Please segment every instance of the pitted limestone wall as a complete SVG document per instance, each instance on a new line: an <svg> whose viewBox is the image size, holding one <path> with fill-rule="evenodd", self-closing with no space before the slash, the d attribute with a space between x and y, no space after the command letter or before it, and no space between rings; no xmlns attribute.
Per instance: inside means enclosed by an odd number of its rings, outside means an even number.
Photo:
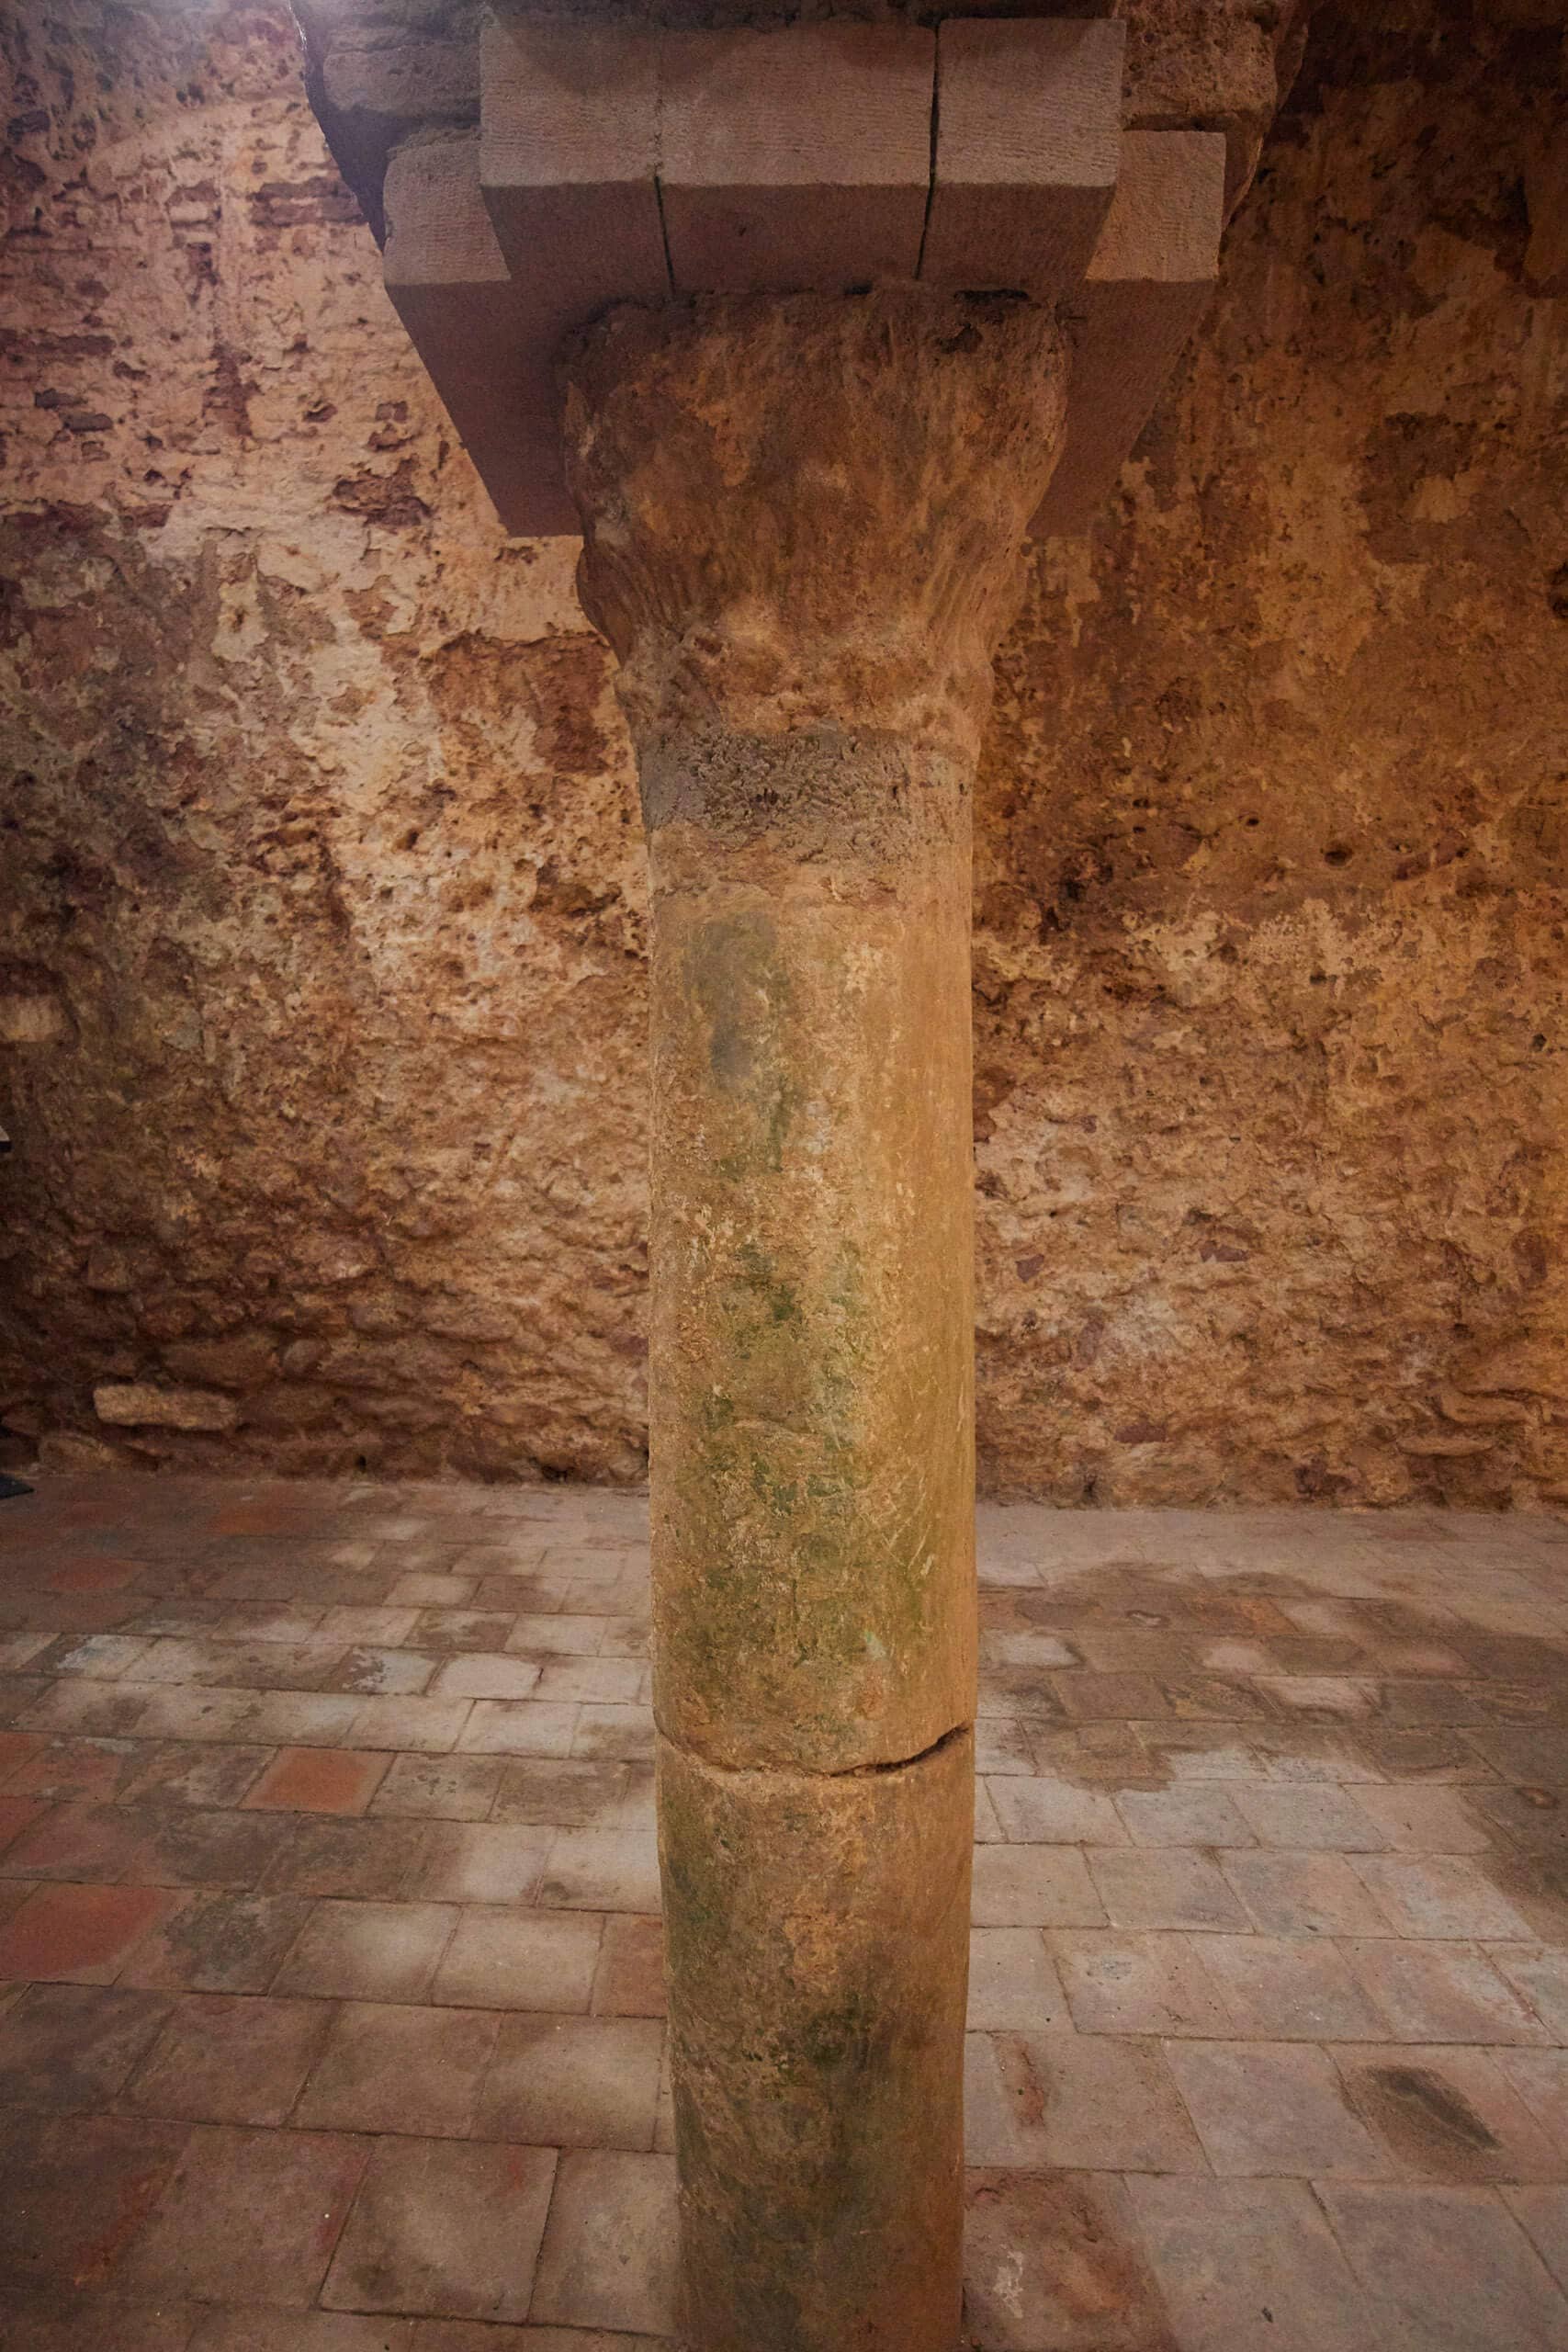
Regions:
<svg viewBox="0 0 1568 2352"><path fill-rule="evenodd" d="M14 28L6 252L0 1013L0 1415L25 1433L73 1432L152 1458L637 1476L644 1445L644 869L626 743L570 582L573 547L503 541L379 289L378 256L323 157L281 10L99 9L28 7ZM1568 567L1562 445L1568 229L1546 144L1561 99L1561 10L1545 0L1470 8L1320 9L1302 77L1230 238L1219 303L1091 543L1048 545L1005 653L977 807L976 1029L982 1475L1065 1499L1543 1499L1568 1495L1567 1044Z"/></svg>

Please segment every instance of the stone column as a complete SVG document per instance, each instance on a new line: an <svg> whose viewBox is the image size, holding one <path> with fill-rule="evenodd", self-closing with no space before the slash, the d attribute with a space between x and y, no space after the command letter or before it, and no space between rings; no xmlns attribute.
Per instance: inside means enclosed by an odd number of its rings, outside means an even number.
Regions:
<svg viewBox="0 0 1568 2352"><path fill-rule="evenodd" d="M583 605L614 647L639 763L652 876L652 1441L655 1687L687 2343L707 2352L954 2352L960 2324L961 2082L972 1826L974 1686L969 796L996 637L1009 612L1024 531L1048 480L1064 414L1065 349L1052 315L1020 300L904 289L853 296L708 298L662 311L618 310L580 339L567 371L568 471L584 526Z"/></svg>

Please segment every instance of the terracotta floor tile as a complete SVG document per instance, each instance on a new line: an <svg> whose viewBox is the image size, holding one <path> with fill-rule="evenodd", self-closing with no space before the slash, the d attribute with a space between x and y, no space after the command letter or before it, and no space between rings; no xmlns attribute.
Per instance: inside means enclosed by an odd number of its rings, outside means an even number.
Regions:
<svg viewBox="0 0 1568 2352"><path fill-rule="evenodd" d="M1568 2293L1568 2186L1525 2186L1506 2188L1502 2192L1505 2203L1524 2230L1560 2289Z"/></svg>
<svg viewBox="0 0 1568 2352"><path fill-rule="evenodd" d="M1174 2352L1179 2349L1120 2180L1068 2173L1047 2176L981 2170L969 2177L964 2237L964 2313L966 2336L995 2352Z"/></svg>
<svg viewBox="0 0 1568 2352"><path fill-rule="evenodd" d="M500 2018L493 2012L350 2002L340 2007L293 2119L300 2128L463 2136L471 2126L483 2076L494 2052Z"/></svg>
<svg viewBox="0 0 1568 2352"><path fill-rule="evenodd" d="M1387 2037L1382 2012L1368 1996L1335 1943L1306 1938L1281 1939L1256 1936L1205 1936L1193 1949L1225 2004L1231 2037L1254 2041L1380 2041Z"/></svg>
<svg viewBox="0 0 1568 2352"><path fill-rule="evenodd" d="M6 2352L105 2352L111 2344L114 2352L186 2352L197 2317L196 2307L175 2301L130 2304L118 2298L68 2292L7 2301Z"/></svg>
<svg viewBox="0 0 1568 2352"><path fill-rule="evenodd" d="M448 1658L439 1668L433 1689L438 1697L496 1700L526 1699L540 1682L540 1664L516 1655L472 1652Z"/></svg>
<svg viewBox="0 0 1568 2352"><path fill-rule="evenodd" d="M417 2323L412 2352L677 2352L675 2347L649 2336L530 2326L519 2329L490 2328L477 2322L428 2320Z"/></svg>
<svg viewBox="0 0 1568 2352"><path fill-rule="evenodd" d="M1149 2041L1081 2034L1069 2028L1044 2034L996 2033L988 2037L1004 2104L1011 2154L987 2159L1039 2169L1186 2172L1206 2170L1203 2154L1158 2045Z"/></svg>
<svg viewBox="0 0 1568 2352"><path fill-rule="evenodd" d="M148 1860L138 1863L138 1871L154 1884L213 1887L242 1891L255 1888L288 1846L291 1826L287 1818L217 1809L164 1807L137 1810L138 1826L149 1850Z"/></svg>
<svg viewBox="0 0 1568 2352"><path fill-rule="evenodd" d="M188 2134L186 2127L135 2118L96 2115L36 2115L15 2110L0 2118L0 2275L6 2299L19 2292L102 2289L112 2273L118 2290L120 2259L140 2232L175 2172Z"/></svg>
<svg viewBox="0 0 1568 2352"><path fill-rule="evenodd" d="M503 1650L514 1622L515 1611L472 1610L446 1607L431 1607L421 1611L412 1638L417 1648L440 1653L477 1651L495 1653Z"/></svg>
<svg viewBox="0 0 1568 2352"><path fill-rule="evenodd" d="M1261 1932L1282 1936L1380 1936L1392 1932L1385 1914L1343 1855L1259 1851L1225 1854L1224 1867L1226 1875Z"/></svg>
<svg viewBox="0 0 1568 2352"><path fill-rule="evenodd" d="M1369 2301L1373 2324L1404 2326L1420 2352L1472 2352L1472 2347L1508 2346L1508 2352L1562 2352L1568 2340L1568 2306L1517 2222L1493 2190L1421 2186L1325 2184L1319 2192L1325 2211Z"/></svg>
<svg viewBox="0 0 1568 2352"><path fill-rule="evenodd" d="M1487 1948L1487 1957L1543 2022L1550 2039L1560 2043L1568 2043L1568 1951L1547 1948L1529 1948L1517 1945L1499 1945Z"/></svg>
<svg viewBox="0 0 1568 2352"><path fill-rule="evenodd" d="M530 1822L558 1827L607 1827L625 1799L631 1781L628 1767L625 1762L526 1758L466 1759L500 1767L502 1776L492 1816L496 1822Z"/></svg>
<svg viewBox="0 0 1568 2352"><path fill-rule="evenodd" d="M1357 1787L1356 1803L1381 1829L1389 1847L1404 1851L1459 1854L1485 1851L1491 1841L1462 1797L1450 1788L1397 1784Z"/></svg>
<svg viewBox="0 0 1568 2352"><path fill-rule="evenodd" d="M580 1908L611 1912L636 1912L657 1915L660 1910L657 1840L651 1831L628 1830L604 1831L570 1829L558 1833L550 1847L547 1864L534 1898L541 1908Z"/></svg>
<svg viewBox="0 0 1568 2352"><path fill-rule="evenodd" d="M308 1817L295 1819L283 1847L267 1871L267 1893L362 1899L396 1899L410 1888L425 1851L427 1826L423 1821L378 1817L359 1818Z"/></svg>
<svg viewBox="0 0 1568 2352"><path fill-rule="evenodd" d="M151 1853L143 1820L133 1809L110 1805L45 1804L40 1799L38 1815L14 1837L0 1863L5 1876L108 1883L129 1873L148 1876Z"/></svg>
<svg viewBox="0 0 1568 2352"><path fill-rule="evenodd" d="M1240 1785L1234 1791L1234 1802L1262 1846L1303 1851L1380 1851L1386 1844L1385 1835L1348 1790L1325 1784L1293 1785L1272 1782L1258 1785Z"/></svg>
<svg viewBox="0 0 1568 2352"><path fill-rule="evenodd" d="M389 1743L365 1736L360 1728L362 1712L373 1705L415 1703L402 1701L368 1701L356 1695L317 1691L264 1690L250 1697L236 1722L240 1737L270 1744L334 1747L383 1746Z"/></svg>
<svg viewBox="0 0 1568 2352"><path fill-rule="evenodd" d="M461 2317L517 2324L526 2316L558 2160L551 2150L454 2141L386 2138L376 2143L362 2189L321 2294L328 2308Z"/></svg>
<svg viewBox="0 0 1568 2352"><path fill-rule="evenodd" d="M187 2352L415 2352L413 2322L318 2311L283 2311L253 2306L248 2309L209 2312L190 2341ZM503 2341L491 2347L489 2352L508 2352Z"/></svg>
<svg viewBox="0 0 1568 2352"><path fill-rule="evenodd" d="M116 1736L140 1731L151 1699L157 1694L153 1686L140 1683L99 1682L84 1679L63 1679L48 1688L25 1712L28 1733L37 1736L83 1734Z"/></svg>
<svg viewBox="0 0 1568 2352"><path fill-rule="evenodd" d="M51 1739L10 1772L6 1790L7 1796L36 1796L63 1803L112 1803L134 1776L144 1759L144 1751L134 1740L81 1736Z"/></svg>
<svg viewBox="0 0 1568 2352"><path fill-rule="evenodd" d="M151 2221L115 2276L130 2293L189 2293L198 2298L299 2306L313 2301L367 2163L367 2143L346 2137L285 2131L199 2126L191 2132L177 2170Z"/></svg>
<svg viewBox="0 0 1568 2352"><path fill-rule="evenodd" d="M1084 1789L1062 1780L1034 1776L1000 1775L989 1792L1005 1838L1014 1843L1118 1845L1127 1842L1127 1834L1111 1799L1101 1791Z"/></svg>
<svg viewBox="0 0 1568 2352"><path fill-rule="evenodd" d="M611 1621L585 1617L525 1613L517 1616L507 1644L508 1651L536 1658L541 1662L552 1656L589 1656L597 1654L605 1639Z"/></svg>
<svg viewBox="0 0 1568 2352"><path fill-rule="evenodd" d="M434 1756L400 1754L391 1759L389 1769L372 1799L372 1814L483 1821L491 1814L505 1767L500 1757L453 1754Z"/></svg>
<svg viewBox="0 0 1568 2352"><path fill-rule="evenodd" d="M1412 1943L1382 1938L1348 1939L1343 1947L1349 1965L1371 1998L1388 2019L1391 2038L1479 2044L1539 2042L1548 2039L1546 2028L1504 1980L1486 1954L1464 1943Z"/></svg>
<svg viewBox="0 0 1568 2352"><path fill-rule="evenodd" d="M986 1778L995 1775L1035 1775L1037 1769L1028 1726L1022 1721L1010 1717L998 1716L977 1718L975 1728L976 1773Z"/></svg>
<svg viewBox="0 0 1568 2352"><path fill-rule="evenodd" d="M1493 2063L1509 2084L1517 2092L1554 2142L1560 2154L1560 2173L1568 2172L1568 2052L1559 2049L1501 2049L1492 2052Z"/></svg>
<svg viewBox="0 0 1568 2352"><path fill-rule="evenodd" d="M1405 2177L1449 2182L1551 2181L1562 2178L1568 2150L1552 2139L1504 2070L1510 2057L1556 2056L1560 2053L1490 2052L1455 2047L1399 2044L1332 2051L1351 2103L1387 2149L1398 2172Z"/></svg>
<svg viewBox="0 0 1568 2352"><path fill-rule="evenodd" d="M274 1981L276 1993L366 2000L418 2001L424 1998L458 1916L455 1906L426 1903L328 1901L318 1903Z"/></svg>
<svg viewBox="0 0 1568 2352"><path fill-rule="evenodd" d="M177 1989L257 1994L266 1991L310 1912L311 1905L303 1898L198 1891L138 1944L121 1973L121 1984Z"/></svg>
<svg viewBox="0 0 1568 2352"><path fill-rule="evenodd" d="M1168 2035L1224 2035L1232 2030L1229 2013L1215 1981L1203 1963L1198 1940L1174 1932L1133 1934L1122 1930L1055 1931L1047 1939L1063 1981L1073 2022L1080 2031Z"/></svg>
<svg viewBox="0 0 1568 2352"><path fill-rule="evenodd" d="M127 1801L136 1806L183 1805L213 1809L237 1805L274 1753L263 1747L209 1744L141 1742L143 1762L127 1788Z"/></svg>
<svg viewBox="0 0 1568 2352"><path fill-rule="evenodd" d="M402 1647L411 1641L419 1612L416 1608L339 1603L326 1609L320 1629L323 1636L339 1639L352 1645Z"/></svg>
<svg viewBox="0 0 1568 2352"><path fill-rule="evenodd" d="M23 1833L36 1823L45 1813L45 1800L0 1795L0 1854L20 1838Z"/></svg>
<svg viewBox="0 0 1568 2352"><path fill-rule="evenodd" d="M1177 1847L1242 1848L1257 1844L1256 1835L1239 1810L1234 1792L1222 1782L1183 1782L1155 1792L1124 1791L1116 1797L1116 1807L1134 1844L1149 1848Z"/></svg>
<svg viewBox="0 0 1568 2352"><path fill-rule="evenodd" d="M390 1605L414 1610L416 1626L426 1612L452 1606L460 1608L472 1598L477 1579L471 1577L459 1577L410 1570L396 1577L389 1594Z"/></svg>
<svg viewBox="0 0 1568 2352"><path fill-rule="evenodd" d="M0 1748L0 1921L24 1930L39 1899L185 1894L130 1950L114 1982L0 1984L0 2098L22 2182L39 2184L47 2222L0 2332L25 2352L186 2351L330 2352L637 2352L659 2322L645 2292L671 2233L641 2234L633 2187L672 2144L668 2065L646 2086L662 1996L647 1694L646 1504L582 1493L264 1481L238 1506L212 1481L128 1485L129 1502L96 1499L91 1533L6 1556L25 1629L0 1634L0 1718L24 1733ZM1393 2301L1353 2279L1302 2179L1210 2179L1170 2070L1181 2073L1224 2161L1339 2162L1347 2114L1396 2186L1461 2190L1461 2222L1539 2264L1568 2231L1568 1736L1541 1636L1568 1640L1568 1546L1546 1524L1438 1513L1068 1512L1013 1505L980 1514L1008 1581L984 1586L987 1771L972 1978L970 2138L1000 2185L986 2352L1161 2345L1159 2301L1116 2269L1146 2241L1181 2352L1516 2352L1553 2305L1461 2294L1434 2295L1407 2273L1427 2258L1419 2211L1387 2255ZM635 2150L569 2149L530 2318L434 2300L320 2310L228 2278L150 2291L115 2274L145 2219L137 2167L192 2128L134 2106L277 2117L302 2055L280 2020L327 2015L327 1992L355 2001L285 2122L231 2135L277 2143L383 2130L387 2147L470 2148L488 2036L504 2052L492 2129L636 2138ZM486 2268L482 2208L444 2172L422 2249L412 2195L387 2258L472 2295ZM299 1750L300 1786L324 1787L343 1748L367 1754L378 1783L361 1815L243 1803L279 1744ZM111 1592L44 1590L87 1547L137 1565ZM215 1514L255 1510L258 1533L210 1536ZM53 1801L12 1788L6 1758L62 1791ZM164 1987L255 1996L169 2008ZM124 2293L106 2338L103 2304L56 2278ZM66 2102L53 2143L26 2101ZM590 2211L574 2186L583 2165L605 2165ZM218 2198L220 2237L248 2199L231 2188ZM564 2254L574 2228L601 2249L582 2267ZM323 1989L276 1989L286 1959ZM1107 1928L1082 1844L1120 1918ZM1236 2044L1266 2055L1237 2085ZM78 2152L85 2216L69 2202ZM32 2222L0 2209L17 2245ZM1111 2165L1139 2166L1122 2199Z"/></svg>
<svg viewBox="0 0 1568 2352"><path fill-rule="evenodd" d="M1195 1849L1167 1848L1127 1850L1098 1849L1087 1858L1096 1888L1112 1926L1148 1929L1237 1930L1248 1925L1243 1906L1212 1859Z"/></svg>
<svg viewBox="0 0 1568 2352"><path fill-rule="evenodd" d="M667 2013L663 1925L660 1918L623 1914L607 1918L593 1983L592 2007L593 2014L662 2018ZM578 1915L560 1915L559 1925Z"/></svg>
<svg viewBox="0 0 1568 2352"><path fill-rule="evenodd" d="M1312 2192L1303 2181L1133 2178L1125 2183L1131 2207L1181 2352L1435 2352L1416 2345L1370 2312L1365 2292L1346 2264Z"/></svg>
<svg viewBox="0 0 1568 2352"><path fill-rule="evenodd" d="M234 1740L241 1737L241 1726L256 1713L254 1695L240 1690L168 1686L150 1689L135 1721L140 1736L184 1741Z"/></svg>
<svg viewBox="0 0 1568 2352"><path fill-rule="evenodd" d="M32 1986L0 2017L0 2106L76 2110L109 2104L158 2035L169 2013L170 2001L157 1994L73 1984L50 1984Z"/></svg>
<svg viewBox="0 0 1568 2352"><path fill-rule="evenodd" d="M1481 1867L1462 1856L1359 1856L1354 1866L1397 1931L1408 1937L1445 1939L1485 1938L1535 1940L1529 1921L1496 1888Z"/></svg>
<svg viewBox="0 0 1568 2352"><path fill-rule="evenodd" d="M333 1691L364 1696L408 1696L422 1694L431 1686L441 1661L433 1654L371 1644L357 1644L348 1647L327 1679L326 1687Z"/></svg>
<svg viewBox="0 0 1568 2352"><path fill-rule="evenodd" d="M282 1747L243 1800L247 1808L353 1815L365 1814L391 1761L388 1754L326 1747Z"/></svg>
<svg viewBox="0 0 1568 2352"><path fill-rule="evenodd" d="M657 2020L618 2018L536 2017L515 2014L506 2017L480 2101L477 2129L487 2136L558 2147L651 2150L664 2030Z"/></svg>
<svg viewBox="0 0 1568 2352"><path fill-rule="evenodd" d="M471 1702L418 1695L373 1697L359 1702L350 1727L349 1743L369 1747L441 1753L457 1747L471 1713Z"/></svg>
<svg viewBox="0 0 1568 2352"><path fill-rule="evenodd" d="M441 1960L431 1996L437 2003L547 2012L586 2013L592 2001L605 1926L655 1928L660 1923L622 1917L607 1924L599 1915L572 1912L551 1913L478 1905L465 1908Z"/></svg>
<svg viewBox="0 0 1568 2352"><path fill-rule="evenodd" d="M434 1900L492 1904L525 1904L533 1899L544 1871L554 1832L530 1825L433 1821L428 1825L423 1855L412 1883L416 1892Z"/></svg>
<svg viewBox="0 0 1568 2352"><path fill-rule="evenodd" d="M1347 2103L1339 2075L1324 2052L1316 2047L1263 2042L1171 2041L1166 2044L1167 2057L1214 2171L1221 2177L1260 2176L1372 2178L1392 2169L1387 2154Z"/></svg>
<svg viewBox="0 0 1568 2352"><path fill-rule="evenodd" d="M533 2323L660 2335L671 2330L674 2318L676 2223L674 2161L668 2155L604 2151L567 2151L561 2157L538 2266L531 2312Z"/></svg>
<svg viewBox="0 0 1568 2352"><path fill-rule="evenodd" d="M96 1984L111 1983L138 1942L176 1908L180 1898L165 1891L141 1887L52 1883L39 1885L0 1929L0 1977Z"/></svg>
<svg viewBox="0 0 1568 2352"><path fill-rule="evenodd" d="M545 1703L533 1700L511 1701L477 1700L473 1703L457 1744L463 1751L543 1757L568 1757L580 1713L576 1703Z"/></svg>
<svg viewBox="0 0 1568 2352"><path fill-rule="evenodd" d="M210 2123L279 2124L287 2120L328 2030L331 2010L322 2003L222 1995L188 1994L180 1999L125 2095L130 2107L158 2116Z"/></svg>
<svg viewBox="0 0 1568 2352"><path fill-rule="evenodd" d="M41 1732L14 1729L0 1731L0 1789L4 1789L13 1774L50 1746L50 1742Z"/></svg>
<svg viewBox="0 0 1568 2352"><path fill-rule="evenodd" d="M1105 1913L1080 1851L1071 1847L1007 1845L982 1847L976 1852L973 1894L973 1923L982 1927L1040 1927L1102 1924Z"/></svg>
<svg viewBox="0 0 1568 2352"><path fill-rule="evenodd" d="M572 1758L592 1760L653 1760L656 1744L656 1729L651 1706L646 1703L626 1704L590 1702L581 1703L571 1748Z"/></svg>

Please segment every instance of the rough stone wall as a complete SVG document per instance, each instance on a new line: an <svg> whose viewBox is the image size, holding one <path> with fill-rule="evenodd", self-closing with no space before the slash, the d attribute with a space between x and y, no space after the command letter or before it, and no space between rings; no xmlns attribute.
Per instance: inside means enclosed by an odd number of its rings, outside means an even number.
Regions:
<svg viewBox="0 0 1568 2352"><path fill-rule="evenodd" d="M0 634L0 1419L63 1456L86 1434L134 1459L626 1477L643 1465L644 856L606 661L574 603L570 544L503 541L383 299L374 248L324 158L282 9L28 4L3 35L14 71L0 347L6 390ZM1550 0L1382 0L1318 12L1301 79L1231 234L1221 298L1091 542L1043 548L1001 672L978 808L976 996L982 1468L993 1485L1073 1499L1568 1500L1568 1154L1564 854L1568 850L1568 171L1548 151L1562 115L1562 7Z"/></svg>

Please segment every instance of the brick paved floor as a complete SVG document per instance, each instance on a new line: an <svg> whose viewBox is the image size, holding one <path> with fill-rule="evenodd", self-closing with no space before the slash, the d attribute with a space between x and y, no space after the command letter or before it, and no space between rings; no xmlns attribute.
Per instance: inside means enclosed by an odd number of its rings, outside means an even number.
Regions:
<svg viewBox="0 0 1568 2352"><path fill-rule="evenodd" d="M628 2352L667 2330L673 2239L648 1713L645 1505L608 1492L54 1480L0 1510L0 2340L15 2352ZM969 2334L996 2352L1563 2352L1568 2312L1568 1525L1440 1514L1056 1512L1024 1506L982 1512L984 1657L970 2061Z"/></svg>

